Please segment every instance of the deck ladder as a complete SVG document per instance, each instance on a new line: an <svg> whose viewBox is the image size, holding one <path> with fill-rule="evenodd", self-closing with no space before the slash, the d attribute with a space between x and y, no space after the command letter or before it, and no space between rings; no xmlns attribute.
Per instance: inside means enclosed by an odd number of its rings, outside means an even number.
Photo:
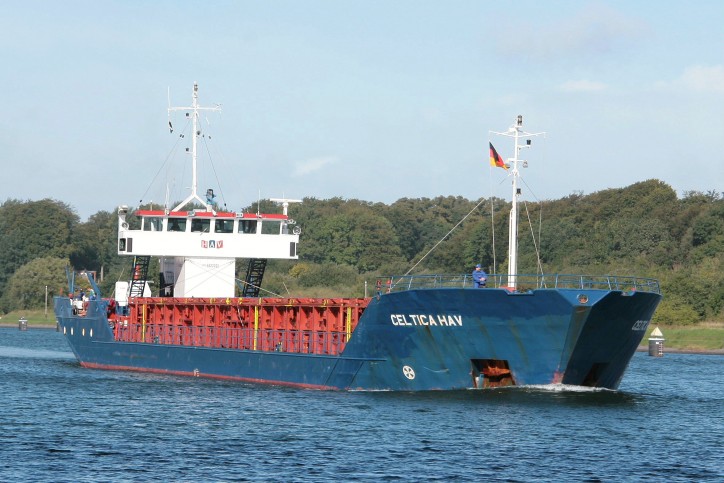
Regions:
<svg viewBox="0 0 724 483"><path fill-rule="evenodd" d="M259 297L260 289L267 262L267 259L259 259L253 258L249 260L245 281L242 290L242 297Z"/></svg>
<svg viewBox="0 0 724 483"><path fill-rule="evenodd" d="M129 293L129 297L142 297L147 279L150 260L150 256L135 256L133 262L131 277L131 281Z"/></svg>

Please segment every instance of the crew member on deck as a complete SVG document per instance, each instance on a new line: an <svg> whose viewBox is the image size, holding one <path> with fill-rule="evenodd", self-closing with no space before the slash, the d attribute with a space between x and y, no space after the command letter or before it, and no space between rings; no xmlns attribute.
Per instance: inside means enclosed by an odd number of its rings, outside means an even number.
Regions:
<svg viewBox="0 0 724 483"><path fill-rule="evenodd" d="M487 278L487 274L482 269L481 264L477 264L472 274L473 282L475 288L483 288L486 286Z"/></svg>

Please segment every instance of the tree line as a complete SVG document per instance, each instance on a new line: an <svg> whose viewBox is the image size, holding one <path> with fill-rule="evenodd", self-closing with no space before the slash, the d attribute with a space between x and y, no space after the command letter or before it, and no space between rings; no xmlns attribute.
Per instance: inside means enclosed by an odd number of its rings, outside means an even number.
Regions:
<svg viewBox="0 0 724 483"><path fill-rule="evenodd" d="M724 320L724 198L720 192L686 192L680 199L669 185L657 180L648 180L624 188L604 190L587 195L573 194L562 199L522 204L520 220L519 273L568 273L624 275L658 278L665 296L654 320L661 324L685 324ZM434 198L402 198L390 205L343 198L324 199L307 198L290 208L290 215L302 230L297 261L270 260L262 288L266 295L336 297L365 295L365 282L373 283L377 276L410 273L469 273L478 262L490 273L507 273L507 239L509 202L496 198L471 200L461 197L441 196ZM104 296L111 295L115 281L130 279L131 258L116 255L117 217L115 210L98 212L82 223L72 207L58 200L45 199L37 201L6 200L0 207L0 311L43 307L45 295L64 295L67 291L66 267L95 272ZM247 211L276 212L280 209L267 199L248 206ZM245 263L237 263L238 277L243 278Z"/></svg>

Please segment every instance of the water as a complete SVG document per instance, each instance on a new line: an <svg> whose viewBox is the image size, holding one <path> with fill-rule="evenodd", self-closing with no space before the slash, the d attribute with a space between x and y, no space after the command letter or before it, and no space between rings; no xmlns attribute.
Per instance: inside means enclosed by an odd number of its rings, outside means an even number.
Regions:
<svg viewBox="0 0 724 483"><path fill-rule="evenodd" d="M60 333L50 330L20 330L7 328L0 330L0 481L409 481L724 481L724 357L676 354L656 358L637 353L618 392L552 387L419 394L403 393L326 392L220 382L205 379L80 369Z"/></svg>

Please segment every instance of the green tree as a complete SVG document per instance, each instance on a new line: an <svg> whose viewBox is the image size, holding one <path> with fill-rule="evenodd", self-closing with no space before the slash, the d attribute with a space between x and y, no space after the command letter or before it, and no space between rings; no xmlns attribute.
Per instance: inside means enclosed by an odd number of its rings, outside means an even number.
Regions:
<svg viewBox="0 0 724 483"><path fill-rule="evenodd" d="M130 273L129 268L132 262L129 256L118 256L117 251L117 241L118 219L116 214L106 211L100 211L89 217L87 222L79 224L75 233L74 249L70 256L72 266L77 270L88 270L96 272L96 281L99 285L103 296L110 295L115 281L123 278L123 273L127 279ZM105 275L104 280L100 280L101 274Z"/></svg>
<svg viewBox="0 0 724 483"><path fill-rule="evenodd" d="M665 296L657 321L692 323L702 320L722 320L724 307L724 202L721 192L686 192L680 200L672 188L659 180L648 180L622 188L604 190L587 195L576 193L561 199L522 205L519 227L519 272L531 273L537 270L536 246L530 234L534 233L544 272L587 273L651 276L660 279ZM499 199L487 200L453 231L449 231L479 203L452 196L432 198L403 198L389 205L337 198L322 200L306 197L301 204L290 205L290 215L302 230L299 249L300 261L269 260L264 284L275 293L326 296L359 294L365 277L403 273L426 256L413 272L469 273L475 263L482 263L489 272L506 272L509 203ZM131 259L117 255L117 219L114 212L100 211L81 224L70 206L49 199L37 201L8 200L0 206L0 293L3 306L37 301L32 288L40 283L24 266L38 258L70 259L74 268L105 272L106 284L101 284L102 294L109 295L114 280L127 279ZM250 206L246 211L271 213L280 211L278 204L263 200ZM138 218L131 215L128 221L138 227ZM538 219L542 212L542 224L539 231ZM238 265L241 278L245 265ZM530 211L531 228L526 206Z"/></svg>
<svg viewBox="0 0 724 483"><path fill-rule="evenodd" d="M358 283L358 275L355 269L348 265L342 265L329 263L310 266L298 277L300 286L305 287L330 287L351 286Z"/></svg>
<svg viewBox="0 0 724 483"><path fill-rule="evenodd" d="M336 197L327 203L316 200L310 200L310 206L303 209L295 216L302 229L299 253L302 260L317 263L331 263L351 265L361 272L376 270L382 265L400 261L402 257L392 224L385 218L377 213L373 205L356 200L344 201Z"/></svg>
<svg viewBox="0 0 724 483"><path fill-rule="evenodd" d="M73 249L73 232L79 221L77 214L66 204L52 199L22 202L17 200L8 200L0 206L0 293L4 292L4 288L9 278L18 268L38 257L68 258Z"/></svg>
<svg viewBox="0 0 724 483"><path fill-rule="evenodd" d="M692 228L692 243L695 248L710 242L715 239L724 235L724 203L719 203L716 205L712 206L701 214L694 222Z"/></svg>
<svg viewBox="0 0 724 483"><path fill-rule="evenodd" d="M8 282L1 301L3 313L18 309L30 309L43 307L45 300L45 290L47 286L49 301L55 295L65 295L67 284L65 270L68 265L68 260L54 257L44 257L35 259L24 265L14 272Z"/></svg>
<svg viewBox="0 0 724 483"><path fill-rule="evenodd" d="M100 211L90 217L87 222L79 224L75 232L76 240L73 252L70 257L74 267L81 269L100 271L101 267L117 264L117 215L106 211Z"/></svg>
<svg viewBox="0 0 724 483"><path fill-rule="evenodd" d="M391 205L385 212L385 216L390 222L397 237L402 256L408 261L413 261L413 259L424 247L426 241L422 234L422 228L425 222L425 200L418 200L402 198Z"/></svg>

